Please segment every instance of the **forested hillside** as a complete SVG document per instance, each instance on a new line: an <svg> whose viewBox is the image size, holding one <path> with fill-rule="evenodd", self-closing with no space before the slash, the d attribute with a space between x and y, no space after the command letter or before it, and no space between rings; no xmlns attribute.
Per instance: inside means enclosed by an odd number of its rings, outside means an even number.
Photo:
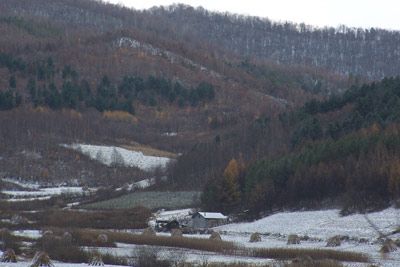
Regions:
<svg viewBox="0 0 400 267"><path fill-rule="evenodd" d="M144 32L148 39L153 39L152 34L156 34L165 44L171 44L172 40L178 40L187 47L203 49L207 48L212 49L208 57L212 58L229 55L234 55L260 59L287 65L303 65L327 69L338 73L377 79L398 74L398 64L400 53L397 43L400 39L400 33L379 29L358 29L342 26L338 28L317 28L304 24L276 23L267 19L230 14L213 13L201 8L195 9L191 7L182 5L176 5L165 8L156 8L146 11L136 11L92 1L47 1L47 0L19 2L5 0L1 5L7 16L32 16L61 23L68 23L83 28L90 28L102 32L108 32L121 29L132 28ZM39 35L57 34L57 29L45 23L47 28L38 30L20 21L19 25ZM10 23L9 18L3 18L3 22ZM197 55L198 60L205 55Z"/></svg>
<svg viewBox="0 0 400 267"><path fill-rule="evenodd" d="M216 13L181 5L139 11L91 0L1 0L0 5L0 157L1 174L5 176L25 176L37 180L70 180L77 177L88 182L121 183L142 177L144 172L136 169L100 167L88 158L68 150L59 144L85 143L127 146L144 145L181 155L166 170L148 174L168 177L167 189L197 189L206 186L202 204L209 209L231 211L248 209L255 215L263 209L289 206L295 203L314 203L328 198L342 201L350 209L353 204L379 202L387 205L397 188L392 181L396 171L397 123L399 112L398 79L386 79L372 84L383 77L399 75L400 33L377 29L317 28L305 25L272 22L266 19L229 14Z"/></svg>
<svg viewBox="0 0 400 267"><path fill-rule="evenodd" d="M309 101L299 110L280 116L281 123L291 129L291 137L285 140L289 148L283 155L254 162L246 168L240 160L231 160L220 178L206 186L203 202L208 208L223 209L228 211L248 209L255 214L266 209L272 210L276 208L307 205L318 205L327 200L341 206L344 212L363 210L385 206L399 197L399 147L400 143L399 130L400 115L399 110L400 78L389 78L380 82L351 88L341 96L336 96L324 101Z"/></svg>
<svg viewBox="0 0 400 267"><path fill-rule="evenodd" d="M260 58L283 64L290 64L307 65L331 70L342 74L366 77L370 79L380 79L386 76L399 75L398 68L400 53L398 45L400 39L400 33L379 29L357 29L344 26L336 28L318 28L303 24L283 23L276 23L267 19L230 14L223 14L213 13L200 8L196 9L180 5L167 8L153 9L148 12L148 16L160 17L169 23L163 23L167 29L174 29L174 34L182 38L191 39L195 42L205 41L211 45L221 47L233 53L242 55L252 58Z"/></svg>

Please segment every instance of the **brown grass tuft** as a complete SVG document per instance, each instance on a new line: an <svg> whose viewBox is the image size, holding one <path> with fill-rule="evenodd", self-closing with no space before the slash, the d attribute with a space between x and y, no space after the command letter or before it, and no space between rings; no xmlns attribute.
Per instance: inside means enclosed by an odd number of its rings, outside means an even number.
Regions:
<svg viewBox="0 0 400 267"><path fill-rule="evenodd" d="M137 123L139 120L133 115L125 111L104 111L103 113L103 117L106 119L118 121L120 121L132 123Z"/></svg>

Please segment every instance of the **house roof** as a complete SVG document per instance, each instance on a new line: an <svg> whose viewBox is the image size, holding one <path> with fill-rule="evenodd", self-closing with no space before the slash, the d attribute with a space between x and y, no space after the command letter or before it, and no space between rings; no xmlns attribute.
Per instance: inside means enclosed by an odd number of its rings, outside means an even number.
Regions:
<svg viewBox="0 0 400 267"><path fill-rule="evenodd" d="M198 214L206 219L227 219L227 216L223 215L222 213L210 212L198 212Z"/></svg>

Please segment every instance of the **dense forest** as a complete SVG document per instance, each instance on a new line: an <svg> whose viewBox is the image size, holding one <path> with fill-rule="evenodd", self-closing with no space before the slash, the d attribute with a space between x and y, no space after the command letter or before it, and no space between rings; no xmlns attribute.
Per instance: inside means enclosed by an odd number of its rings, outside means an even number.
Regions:
<svg viewBox="0 0 400 267"><path fill-rule="evenodd" d="M340 96L334 96L324 101L312 100L296 111L281 115L280 120L283 125L290 125L292 135L286 140L289 150L281 156L267 158L253 163L246 167L241 160L231 160L220 178L207 185L203 197L203 204L208 208L230 211L248 209L255 215L262 211L285 207L308 205L326 200L336 200L344 212L351 212L384 206L399 197L399 129L400 115L399 110L400 78L386 78L380 82L353 87Z"/></svg>

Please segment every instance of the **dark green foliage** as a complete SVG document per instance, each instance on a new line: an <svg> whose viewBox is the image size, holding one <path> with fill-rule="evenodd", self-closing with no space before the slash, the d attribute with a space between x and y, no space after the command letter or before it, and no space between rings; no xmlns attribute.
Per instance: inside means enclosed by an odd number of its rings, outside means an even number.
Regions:
<svg viewBox="0 0 400 267"><path fill-rule="evenodd" d="M4 53L0 53L0 67L6 67L11 72L20 71L24 71L26 68L26 63L20 59L18 58L14 58L12 55Z"/></svg>
<svg viewBox="0 0 400 267"><path fill-rule="evenodd" d="M18 106L21 104L21 96L17 93L11 90L8 90L4 92L0 92L0 110L9 110Z"/></svg>
<svg viewBox="0 0 400 267"><path fill-rule="evenodd" d="M178 82L173 83L171 80L150 75L147 79L135 76L125 76L119 84L113 83L111 79L105 75L97 84L96 90L92 91L89 82L83 79L79 81L79 73L71 65L65 65L61 71L57 71L53 58L49 57L45 60L39 60L30 65L28 71L26 71L26 63L8 54L0 53L0 67L7 67L11 73L19 71L29 78L26 86L26 90L29 94L31 103L35 106L45 105L53 109L66 108L70 108L74 109L86 107L93 107L100 111L111 110L122 110L134 114L135 110L134 105L135 102L154 107L161 105L166 102L169 104L176 104L180 107L184 107L188 104L195 106L201 103L213 100L215 96L214 88L211 84L203 82L196 87L190 89ZM5 92L1 97L1 109L10 109L16 106L16 102L21 103L19 96L18 101L10 98L9 92ZM17 85L16 80L16 74L11 74L9 81L10 88L16 89ZM62 84L56 82L59 74L62 79Z"/></svg>
<svg viewBox="0 0 400 267"><path fill-rule="evenodd" d="M337 138L353 131L364 127L368 127L374 123L384 126L394 122L400 122L400 77L395 78L386 78L378 83L373 83L356 87L354 86L347 91L341 96L333 96L325 101L312 100L308 102L297 112L291 115L291 123L297 124L292 139L292 144L296 145L305 140L315 140L324 137L328 137ZM330 112L339 112L346 105L351 106L351 110L338 120L322 125L318 121L317 115L321 116Z"/></svg>
<svg viewBox="0 0 400 267"><path fill-rule="evenodd" d="M145 81L142 78L133 76L125 76L118 87L118 92L120 97L122 96L127 99L133 100L137 100L146 105L155 106L160 102L164 100L168 101L170 103L177 103L179 107L184 107L188 102L193 106L197 105L201 102L205 102L213 100L215 96L214 88L211 84L203 82L193 89L188 89L178 82L172 83L172 81L162 78L157 78L150 75Z"/></svg>
<svg viewBox="0 0 400 267"><path fill-rule="evenodd" d="M17 85L16 82L16 78L13 74L9 79L9 84L10 88L11 88L15 89Z"/></svg>
<svg viewBox="0 0 400 267"><path fill-rule="evenodd" d="M275 207L318 203L326 199L341 199L343 210L352 211L385 206L392 200L398 197L394 194L398 185L396 171L400 161L400 138L398 134L400 117L400 78L389 78L377 83L352 88L343 95L332 97L326 101L313 100L307 103L298 111L280 116L280 122L290 130L292 146L289 152L278 157L265 159L254 163L248 170L242 192L245 203L243 208L249 209L251 214L256 216L261 211L269 210ZM202 199L204 206L220 208L218 201L222 189L210 183L206 187ZM257 118L253 132L261 130L268 126L268 122Z"/></svg>

